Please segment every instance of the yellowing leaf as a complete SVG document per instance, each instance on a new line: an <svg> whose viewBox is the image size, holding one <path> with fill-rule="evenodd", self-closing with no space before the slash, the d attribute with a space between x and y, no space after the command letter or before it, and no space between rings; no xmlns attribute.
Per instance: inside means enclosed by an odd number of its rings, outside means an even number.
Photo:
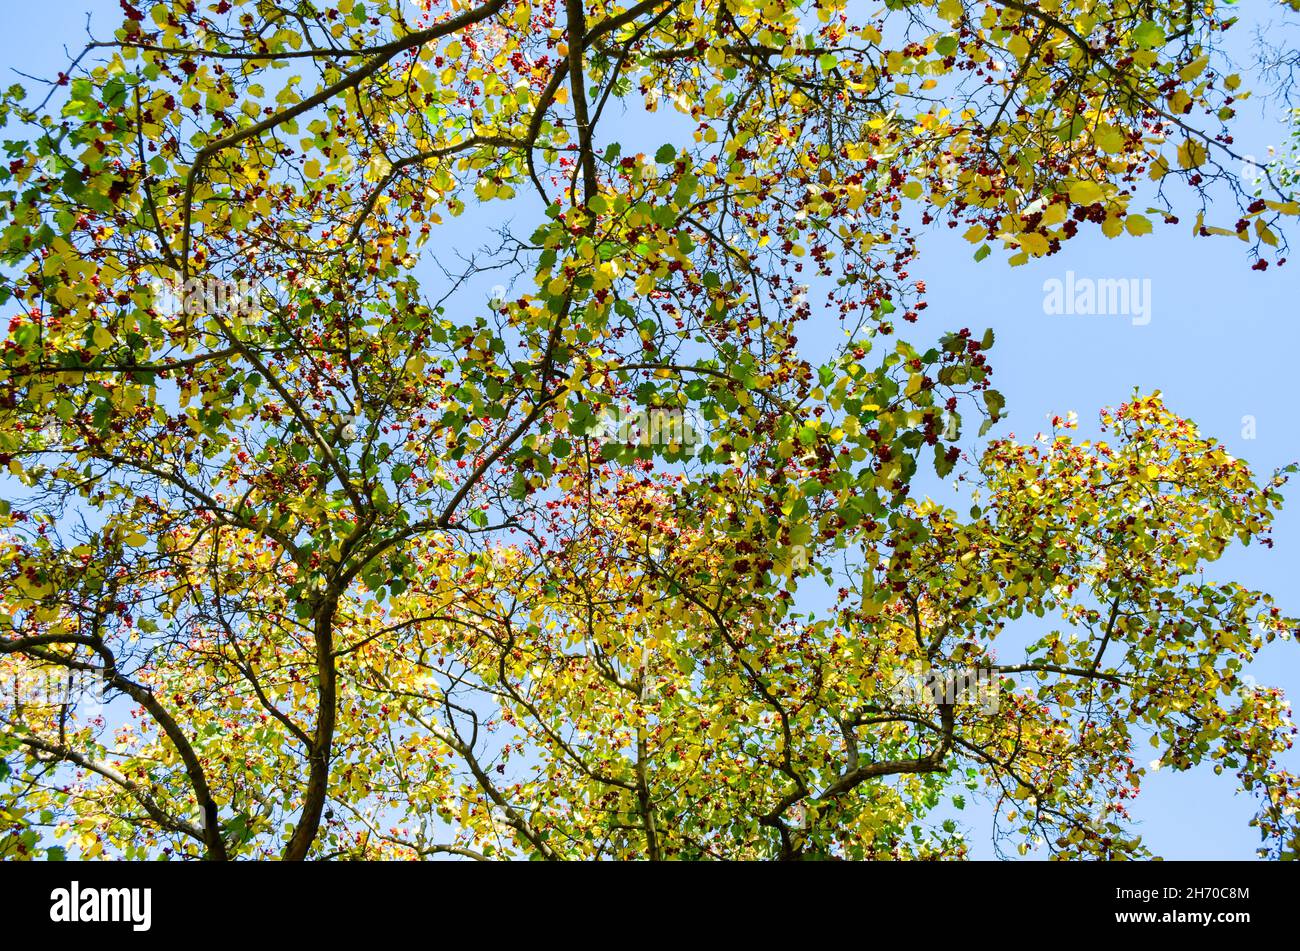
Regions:
<svg viewBox="0 0 1300 951"><path fill-rule="evenodd" d="M1017 242L1034 257L1044 256L1050 249L1050 244L1048 240L1043 234L1036 232L1030 232L1017 236Z"/></svg>
<svg viewBox="0 0 1300 951"><path fill-rule="evenodd" d="M1178 147L1177 155L1180 166L1185 169L1197 168L1203 164L1208 156L1205 146L1197 139L1189 137Z"/></svg>
<svg viewBox="0 0 1300 951"><path fill-rule="evenodd" d="M1125 221L1125 228L1132 235L1137 236L1151 233L1154 228L1150 220L1144 216L1139 214L1135 214L1127 217Z"/></svg>
<svg viewBox="0 0 1300 951"><path fill-rule="evenodd" d="M1069 192L1070 200L1077 205L1091 205L1099 200L1103 194L1101 186L1097 183L1092 181L1080 181L1071 185Z"/></svg>
<svg viewBox="0 0 1300 951"><path fill-rule="evenodd" d="M1125 147L1125 137L1121 130L1111 125L1103 124L1097 128L1094 134L1094 140L1098 147L1108 153L1118 153L1123 151Z"/></svg>
<svg viewBox="0 0 1300 951"><path fill-rule="evenodd" d="M1209 59L1209 55L1203 55L1193 60L1185 66L1179 72L1179 78L1185 82L1190 82L1200 75L1208 65Z"/></svg>

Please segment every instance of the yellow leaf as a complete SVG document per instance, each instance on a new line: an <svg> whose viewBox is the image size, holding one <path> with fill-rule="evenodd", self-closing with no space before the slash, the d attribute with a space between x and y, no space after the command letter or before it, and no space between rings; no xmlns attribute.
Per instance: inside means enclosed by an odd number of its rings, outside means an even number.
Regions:
<svg viewBox="0 0 1300 951"><path fill-rule="evenodd" d="M1121 130L1111 125L1103 124L1097 128L1094 134L1094 141L1099 148L1108 153L1118 153L1123 151L1125 146L1125 137Z"/></svg>
<svg viewBox="0 0 1300 951"><path fill-rule="evenodd" d="M1103 196L1102 188L1098 183L1090 181L1080 181L1070 187L1069 194L1071 201L1077 205L1090 205L1098 201Z"/></svg>
<svg viewBox="0 0 1300 951"><path fill-rule="evenodd" d="M1169 97L1170 111L1175 114L1184 114L1189 111L1192 105L1192 99L1186 92L1180 89L1176 91Z"/></svg>
<svg viewBox="0 0 1300 951"><path fill-rule="evenodd" d="M1137 236L1151 233L1153 229L1152 223L1144 215L1129 215L1125 222L1125 229L1132 235Z"/></svg>
<svg viewBox="0 0 1300 951"><path fill-rule="evenodd" d="M1050 249L1050 243L1045 236L1037 232L1031 232L1020 235L1016 239L1019 245L1035 257L1044 256Z"/></svg>
<svg viewBox="0 0 1300 951"><path fill-rule="evenodd" d="M1179 76L1183 81L1188 82L1196 78L1207 67L1209 60L1209 55L1204 55L1192 61L1182 68L1179 73ZM1228 77L1229 82L1236 77Z"/></svg>
<svg viewBox="0 0 1300 951"><path fill-rule="evenodd" d="M1042 224L1048 226L1059 224L1065 221L1068 216L1068 207L1063 203L1053 203L1047 207L1044 211L1042 219Z"/></svg>
<svg viewBox="0 0 1300 951"><path fill-rule="evenodd" d="M1199 140L1188 138L1178 147L1178 160L1181 167L1185 169L1190 169L1198 167L1204 163L1207 157L1207 153L1205 147Z"/></svg>

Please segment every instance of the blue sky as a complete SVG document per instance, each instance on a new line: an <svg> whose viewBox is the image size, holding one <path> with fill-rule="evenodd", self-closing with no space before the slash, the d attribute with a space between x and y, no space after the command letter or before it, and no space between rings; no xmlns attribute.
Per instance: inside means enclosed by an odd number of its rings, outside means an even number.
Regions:
<svg viewBox="0 0 1300 951"><path fill-rule="evenodd" d="M1094 231L1083 234L1062 253L1012 270L997 253L978 265L972 258L973 246L949 229L932 230L921 243L921 260L910 271L927 282L929 306L916 326L903 325L902 337L919 343L961 326L995 329L995 385L1006 395L1010 417L998 431L1030 439L1052 415L1078 412L1083 436L1093 433L1099 408L1126 400L1134 388L1163 391L1172 410L1191 418L1262 474L1300 458L1300 421L1295 380L1300 349L1300 265L1252 272L1242 243L1226 238L1192 238L1193 211L1176 227L1158 225L1154 235L1108 241ZM1235 780L1204 770L1174 776L1165 771L1150 778L1134 811L1149 847L1168 858L1253 858L1258 836L1246 823L1256 808L1253 799L1235 792ZM53 77L82 46L87 10L100 38L110 35L120 16L117 0L4 0L0 50L1 83L33 85L10 70ZM1300 565L1300 485L1276 523L1274 549L1233 550L1216 565L1213 573L1274 594L1285 612L1300 616L1297 570ZM1150 323L1137 327L1126 317L1045 315L1044 281L1064 278L1068 269L1080 277L1150 280ZM1240 153L1260 155L1285 137L1275 111L1247 102L1235 133ZM1268 648L1253 672L1260 681L1285 687L1292 698L1300 697L1300 646L1291 641ZM987 820L972 806L958 817L970 829L975 856L991 857ZM1242 65L1248 64L1250 27L1233 31ZM1254 417L1254 438L1243 438L1243 417ZM1265 5L1256 3L1242 13L1248 19ZM1221 217L1236 219L1226 206Z"/></svg>

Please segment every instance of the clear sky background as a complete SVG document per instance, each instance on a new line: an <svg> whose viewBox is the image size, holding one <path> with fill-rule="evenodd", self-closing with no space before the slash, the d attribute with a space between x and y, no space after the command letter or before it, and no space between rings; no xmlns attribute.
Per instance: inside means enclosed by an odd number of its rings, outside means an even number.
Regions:
<svg viewBox="0 0 1300 951"><path fill-rule="evenodd" d="M1300 372L1300 261L1262 273L1250 270L1245 245L1229 238L1193 238L1190 224L1195 215L1190 195L1180 226L1157 225L1155 235L1107 241L1093 228L1068 244L1062 253L1012 270L998 252L978 265L960 233L943 228L925 234L913 276L926 279L930 304L917 325L900 324L900 336L920 345L961 326L996 329L997 343L991 357L995 385L1006 395L1010 418L994 432L1031 439L1054 416L1074 409L1080 416L1080 439L1095 434L1097 411L1127 399L1134 389L1163 391L1171 409L1194 420L1262 475L1300 458L1297 382ZM1246 825L1257 807L1229 775L1216 777L1207 769L1179 775L1163 771L1149 777L1134 812L1148 846L1166 858L1253 859L1258 834ZM117 0L0 0L0 83L35 86L12 70L52 78L84 44L87 11L97 38L108 38L121 19ZM1214 566L1214 576L1273 593L1285 613L1300 617L1300 484L1297 480L1275 525L1275 548L1234 549ZM1123 317L1045 315L1043 282L1069 270L1080 277L1149 279L1152 319L1142 327ZM1235 143L1240 153L1264 156L1268 145L1282 145L1285 135L1277 109L1255 100L1244 104ZM1262 683L1284 686L1292 698L1300 698L1300 644L1289 642L1268 647L1251 672ZM988 817L973 805L955 816L968 828L976 857L992 856ZM1249 22L1234 30L1231 43L1247 76L1253 26ZM1253 0L1241 12L1247 22L1267 16L1272 5ZM1255 417L1255 438L1244 438L1243 417ZM816 320L800 334L804 339L817 334ZM1225 205L1220 212L1229 225L1236 215ZM602 131L611 140L618 135L617 124ZM1300 754L1289 757L1292 770L1300 768ZM837 324L828 320L826 333L840 334Z"/></svg>

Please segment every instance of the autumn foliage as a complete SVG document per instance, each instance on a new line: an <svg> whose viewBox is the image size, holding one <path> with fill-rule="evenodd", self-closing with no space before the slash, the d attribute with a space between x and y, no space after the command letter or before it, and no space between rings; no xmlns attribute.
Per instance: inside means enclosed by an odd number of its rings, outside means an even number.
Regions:
<svg viewBox="0 0 1300 951"><path fill-rule="evenodd" d="M1244 672L1263 645L1298 629L1265 595L1202 573L1232 544L1266 543L1285 472L1260 478L1153 394L1137 394L1103 415L1104 440L1080 440L1069 418L1038 442L986 437L1006 407L992 383L993 334L959 327L935 340L901 341L926 304L919 251L934 228L957 228L990 270L1057 253L1083 232L1148 242L1174 226L1225 236L1263 268L1285 256L1285 221L1300 209L1285 191L1239 192L1230 125L1245 88L1217 46L1233 9L1215 0L640 1L432 0L122 0L122 27L89 47L43 100L15 88L0 103L8 151L0 175L0 303L10 324L0 357L0 673L92 675L107 685L106 705L46 693L0 711L0 852L16 856L204 857L855 858L962 857L968 845L932 812L955 796L990 800L1001 845L1061 857L1146 855L1127 814L1153 759L1176 771L1209 763L1256 795L1263 855L1295 857L1300 787L1278 761L1294 733L1285 699ZM899 674L974 670L992 674L996 704L899 694ZM913 488L926 469L961 482L973 505L958 513ZM494 222L488 246L463 247L470 217ZM998 647L1025 624L1036 632L1027 651ZM663 419L665 438L644 438L645 421Z"/></svg>

